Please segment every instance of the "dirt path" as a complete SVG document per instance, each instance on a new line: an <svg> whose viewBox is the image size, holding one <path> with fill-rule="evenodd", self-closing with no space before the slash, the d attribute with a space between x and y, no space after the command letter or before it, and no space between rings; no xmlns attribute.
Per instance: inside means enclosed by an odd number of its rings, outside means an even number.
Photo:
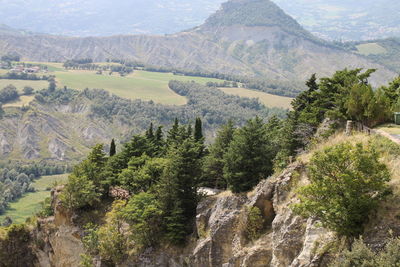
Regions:
<svg viewBox="0 0 400 267"><path fill-rule="evenodd" d="M378 130L380 129L376 130L375 130L377 134L378 134L389 139L394 142L400 145L400 136L398 137L397 137L394 135L388 133L382 130Z"/></svg>

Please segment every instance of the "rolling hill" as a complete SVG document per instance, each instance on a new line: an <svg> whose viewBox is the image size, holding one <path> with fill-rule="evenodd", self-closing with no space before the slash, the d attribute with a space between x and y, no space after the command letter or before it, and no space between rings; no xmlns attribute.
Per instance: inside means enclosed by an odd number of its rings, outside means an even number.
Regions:
<svg viewBox="0 0 400 267"><path fill-rule="evenodd" d="M297 81L302 83L313 73L318 73L319 76L328 75L338 69L359 67L380 69L373 79L377 83L387 82L395 74L380 65L373 63L363 57L336 47L329 43L318 39L305 30L292 18L286 14L275 4L268 0L233 0L223 4L221 9L209 18L203 25L187 31L165 36L137 35L125 35L106 37L88 37L84 38L44 35L32 35L26 36L2 34L0 38L0 54L15 52L22 56L23 60L47 61L62 61L75 58L91 58L98 62L111 58L135 60L150 65L183 69L195 71L217 72L227 74L262 77L271 80Z"/></svg>

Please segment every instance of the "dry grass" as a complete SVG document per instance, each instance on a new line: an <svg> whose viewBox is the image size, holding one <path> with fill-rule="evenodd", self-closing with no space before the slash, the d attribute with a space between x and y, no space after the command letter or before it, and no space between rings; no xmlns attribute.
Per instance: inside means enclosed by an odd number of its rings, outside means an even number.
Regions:
<svg viewBox="0 0 400 267"><path fill-rule="evenodd" d="M29 105L30 102L34 100L34 96L33 95L27 96L23 95L25 96L21 96L15 101L13 101L3 105L3 108L17 107L17 108Z"/></svg>
<svg viewBox="0 0 400 267"><path fill-rule="evenodd" d="M390 124L386 124L382 125L376 128L378 129L386 132L390 134L400 135L400 125Z"/></svg>
<svg viewBox="0 0 400 267"><path fill-rule="evenodd" d="M241 97L258 98L261 103L268 107L276 107L280 108L291 109L291 103L293 99L292 98L274 95L258 91L246 89L244 88L218 88L227 94L240 96Z"/></svg>
<svg viewBox="0 0 400 267"><path fill-rule="evenodd" d="M369 141L371 136L365 134L359 133L349 136L345 135L343 132L339 132L334 135L325 141L314 144L308 152L299 156L297 159L306 164L309 163L312 156L315 152L319 152L329 147L340 144L340 143L349 142L352 144L360 143L367 144Z"/></svg>

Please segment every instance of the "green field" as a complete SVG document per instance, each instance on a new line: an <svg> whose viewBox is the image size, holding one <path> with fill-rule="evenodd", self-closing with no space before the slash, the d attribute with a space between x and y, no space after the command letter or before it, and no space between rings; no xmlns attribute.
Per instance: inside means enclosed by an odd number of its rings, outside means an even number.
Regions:
<svg viewBox="0 0 400 267"><path fill-rule="evenodd" d="M95 89L103 89L120 97L131 99L140 99L146 101L152 100L157 103L171 105L184 105L188 102L186 98L175 93L168 86L169 81L173 80L186 81L194 81L204 85L208 82L222 82L222 80L211 78L198 77L179 75L175 75L172 73L152 72L140 70L135 70L132 74L122 77L117 73L110 75L108 71L105 71L101 74L96 74L96 71L80 70L65 70L62 63L32 62L25 62L28 63L47 66L50 75L55 75L58 87L66 86L73 89L82 90L86 88ZM243 97L250 97L259 98L262 103L269 107L290 108L291 98L278 96L266 93L240 88L221 88L225 93L237 95ZM48 87L48 83L44 81L3 80L0 80L0 88L10 84L14 85L21 90L25 86L31 86L37 90ZM20 99L22 100L10 104L9 107L20 107L29 103L28 99ZM100 65L109 63L95 63Z"/></svg>
<svg viewBox="0 0 400 267"><path fill-rule="evenodd" d="M33 88L35 90L40 90L48 87L48 83L47 81L39 80L41 81L22 80L1 79L0 79L0 89L1 89L11 84L12 85L14 85L18 90L18 91L22 92L22 90L25 86L29 86Z"/></svg>
<svg viewBox="0 0 400 267"><path fill-rule="evenodd" d="M33 186L36 190L36 192L26 194L16 202L10 203L10 206L6 213L0 216L0 223L4 220L6 216L10 217L14 223L23 223L28 218L34 214L39 210L41 206L41 202L50 196L50 191L46 189L53 187L54 183L61 183L65 182L68 176L67 174L62 175L44 176L34 182Z"/></svg>
<svg viewBox="0 0 400 267"><path fill-rule="evenodd" d="M360 54L365 55L372 55L383 54L387 52L385 48L376 43L367 43L365 44L361 44L356 46L357 49Z"/></svg>
<svg viewBox="0 0 400 267"><path fill-rule="evenodd" d="M59 71L55 72L56 78L59 86L65 86L76 89L95 88L108 90L111 93L124 98L133 99L152 100L157 103L175 105L183 105L187 103L186 98L178 95L168 87L168 82L174 79L182 81L195 81L199 83L204 84L210 81L221 81L216 79L174 75L171 73L162 73L142 71L137 70L132 74L125 77L121 77L118 75L109 75L108 72L103 72L102 76L93 71L77 71L72 70L68 71Z"/></svg>
<svg viewBox="0 0 400 267"><path fill-rule="evenodd" d="M274 95L262 92L247 89L243 88L221 88L219 89L228 94L241 96L240 97L258 98L259 99L261 103L268 107L275 107L289 109L291 108L291 104L292 98Z"/></svg>

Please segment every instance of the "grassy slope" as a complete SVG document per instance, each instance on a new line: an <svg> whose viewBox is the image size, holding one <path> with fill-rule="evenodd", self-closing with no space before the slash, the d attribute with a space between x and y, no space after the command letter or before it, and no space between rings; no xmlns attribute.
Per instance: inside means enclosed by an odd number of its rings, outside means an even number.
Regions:
<svg viewBox="0 0 400 267"><path fill-rule="evenodd" d="M269 107L275 107L289 109L291 108L291 104L292 98L279 96L266 93L247 89L243 88L221 88L219 89L226 93L233 95L237 95L241 97L258 98L259 98L260 102Z"/></svg>
<svg viewBox="0 0 400 267"><path fill-rule="evenodd" d="M68 175L62 175L44 176L34 182L33 186L36 190L36 192L26 194L16 202L10 203L10 208L6 212L6 213L0 216L0 222L2 222L6 216L11 217L14 223L23 223L28 217L32 216L35 212L39 210L41 206L41 202L46 198L50 196L50 191L45 189L52 187L56 182L59 183L66 181Z"/></svg>

